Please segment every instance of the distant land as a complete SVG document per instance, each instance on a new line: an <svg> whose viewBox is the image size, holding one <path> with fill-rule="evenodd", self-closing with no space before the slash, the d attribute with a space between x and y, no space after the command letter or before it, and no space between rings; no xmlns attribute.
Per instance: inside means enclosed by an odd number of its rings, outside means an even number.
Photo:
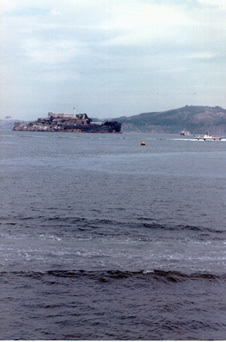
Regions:
<svg viewBox="0 0 226 342"><path fill-rule="evenodd" d="M127 117L126 116L115 118L118 122L122 123L122 132L140 132L163 133L179 133L184 129L189 131L193 134L205 133L207 131L213 134L221 135L226 134L226 110L218 106L214 107L202 106L190 106L186 105L185 107L159 112L154 112L142 113L138 115Z"/></svg>
<svg viewBox="0 0 226 342"><path fill-rule="evenodd" d="M186 105L185 107L159 112L153 112L143 113L127 117L125 116L112 119L122 123L122 132L139 132L162 133L171 133L178 134L184 129L191 132L193 134L201 134L207 131L212 134L225 135L226 133L226 110L218 106L213 107L205 106L190 106ZM0 124L3 130L12 130L15 122L20 120L12 120L8 118L4 120L0 120ZM98 119L92 119L93 122L100 120Z"/></svg>
<svg viewBox="0 0 226 342"><path fill-rule="evenodd" d="M92 121L86 113L78 113L80 114L72 113L57 113L49 112L47 118L39 118L32 122L27 123L21 122L15 122L14 124L13 131L48 132L57 132L92 133L120 133L121 129L121 123L114 121L108 121L97 123Z"/></svg>

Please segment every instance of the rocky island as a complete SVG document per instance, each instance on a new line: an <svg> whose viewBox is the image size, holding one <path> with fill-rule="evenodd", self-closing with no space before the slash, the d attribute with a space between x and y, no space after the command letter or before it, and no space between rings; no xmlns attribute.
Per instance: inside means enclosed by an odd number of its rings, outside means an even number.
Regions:
<svg viewBox="0 0 226 342"><path fill-rule="evenodd" d="M121 130L121 123L114 121L107 121L103 123L92 122L92 119L87 116L87 114L69 114L61 113L57 114L49 111L47 118L39 118L35 121L27 123L21 122L15 122L13 129L15 131L31 131L54 132L75 132L98 133L119 133Z"/></svg>

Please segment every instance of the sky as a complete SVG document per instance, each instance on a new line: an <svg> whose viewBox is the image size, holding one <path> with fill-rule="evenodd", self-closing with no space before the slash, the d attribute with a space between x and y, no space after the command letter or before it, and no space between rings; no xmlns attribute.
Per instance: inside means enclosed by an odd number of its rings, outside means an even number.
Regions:
<svg viewBox="0 0 226 342"><path fill-rule="evenodd" d="M73 113L73 107L77 113L87 113L90 117L103 119L134 115L146 112L162 111L189 105L226 106L226 0L32 0L0 0L1 19L0 23L1 37L1 101L0 114L2 119L10 115L13 119L34 120L40 117L47 117L48 112L65 113Z"/></svg>

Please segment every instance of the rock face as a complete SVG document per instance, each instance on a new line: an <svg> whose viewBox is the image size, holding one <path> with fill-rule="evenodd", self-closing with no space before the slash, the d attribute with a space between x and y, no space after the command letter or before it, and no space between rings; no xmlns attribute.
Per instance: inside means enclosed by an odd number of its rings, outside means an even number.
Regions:
<svg viewBox="0 0 226 342"><path fill-rule="evenodd" d="M158 133L178 133L184 129L188 130L192 133L197 134L208 131L214 134L226 134L226 110L218 106L214 107L202 106L187 106L162 112L156 112L144 113L128 117L115 118L117 121L121 122L123 131L147 132Z"/></svg>
<svg viewBox="0 0 226 342"><path fill-rule="evenodd" d="M92 120L85 114L63 114L65 113L58 114L50 112L48 114L48 118L40 118L35 121L27 123L19 122L15 122L13 129L15 131L31 131L54 132L76 132L99 133L119 133L121 130L121 124L116 121L106 121L108 122L98 124L92 123Z"/></svg>

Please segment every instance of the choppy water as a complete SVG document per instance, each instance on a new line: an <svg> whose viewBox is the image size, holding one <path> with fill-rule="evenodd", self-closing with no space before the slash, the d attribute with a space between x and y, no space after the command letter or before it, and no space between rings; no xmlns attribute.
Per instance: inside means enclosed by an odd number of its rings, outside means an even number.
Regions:
<svg viewBox="0 0 226 342"><path fill-rule="evenodd" d="M226 187L225 175L226 165L226 141L203 142L171 135L137 134L90 134L23 132L3 132L1 138L2 142L1 161L1 205L0 252L1 286L0 339L222 339L226 339L225 308L225 267ZM146 146L139 145L144 139Z"/></svg>

